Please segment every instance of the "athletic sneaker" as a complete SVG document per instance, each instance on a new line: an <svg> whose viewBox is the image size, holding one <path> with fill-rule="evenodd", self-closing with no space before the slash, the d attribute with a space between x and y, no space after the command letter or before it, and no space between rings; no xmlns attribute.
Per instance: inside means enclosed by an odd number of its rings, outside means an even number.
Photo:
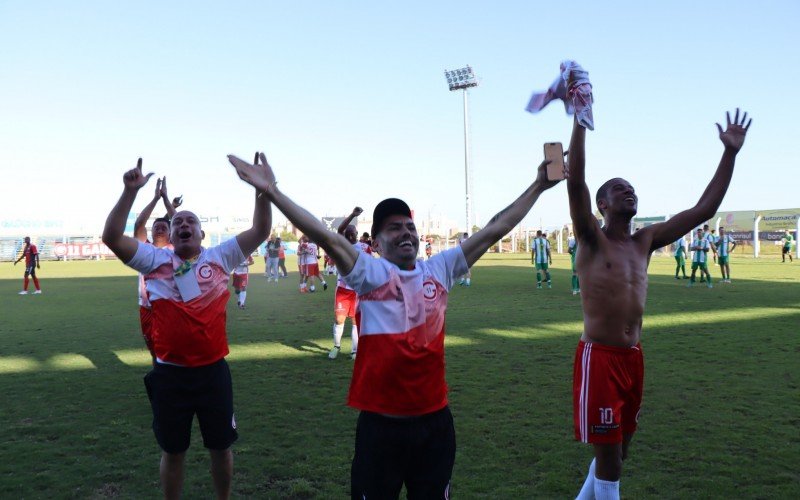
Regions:
<svg viewBox="0 0 800 500"><path fill-rule="evenodd" d="M340 347L338 346L334 346L330 351L328 355L329 359L336 359L337 355L338 356L340 349Z"/></svg>
<svg viewBox="0 0 800 500"><path fill-rule="evenodd" d="M356 352L352 352L350 356L351 358L351 360L355 361L356 359L356 354L357 356Z"/></svg>
<svg viewBox="0 0 800 500"><path fill-rule="evenodd" d="M327 282L323 282L323 289L325 292L328 288L328 286Z"/></svg>
<svg viewBox="0 0 800 500"><path fill-rule="evenodd" d="M713 288L713 286L711 282L709 282L711 281L707 282L707 287L709 288Z"/></svg>
<svg viewBox="0 0 800 500"><path fill-rule="evenodd" d="M549 290L550 288L551 290L552 286L550 282L549 281L547 286Z"/></svg>
<svg viewBox="0 0 800 500"><path fill-rule="evenodd" d="M20 295L24 295L28 294L28 291L24 290L17 293Z"/></svg>
<svg viewBox="0 0 800 500"><path fill-rule="evenodd" d="M42 292L41 290L37 290L32 293L34 294L41 294Z"/></svg>
<svg viewBox="0 0 800 500"><path fill-rule="evenodd" d="M578 294L577 290L573 290L572 293L573 296Z"/></svg>

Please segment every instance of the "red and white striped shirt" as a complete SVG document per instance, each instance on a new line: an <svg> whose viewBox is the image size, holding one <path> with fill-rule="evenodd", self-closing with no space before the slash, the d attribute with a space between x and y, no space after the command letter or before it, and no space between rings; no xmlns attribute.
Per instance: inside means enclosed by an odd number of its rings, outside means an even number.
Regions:
<svg viewBox="0 0 800 500"><path fill-rule="evenodd" d="M444 352L445 318L448 294L457 277L467 272L468 267L462 249L458 247L438 254L427 261L419 260L413 270L402 270L384 258L375 259L364 253L359 253L353 270L343 278L358 294L361 317L359 332L359 354L356 360L348 397L348 405L359 409L389 415L416 416L436 411L447 405Z"/></svg>
<svg viewBox="0 0 800 500"><path fill-rule="evenodd" d="M227 285L232 269L245 259L236 239L233 238L215 247L204 249L186 272L176 276L176 273L185 262L170 250L139 243L136 255L125 264L143 274L153 313L154 336L153 345L158 361L182 366L195 367L211 364L226 356L229 352L226 333L226 305L230 294Z"/></svg>

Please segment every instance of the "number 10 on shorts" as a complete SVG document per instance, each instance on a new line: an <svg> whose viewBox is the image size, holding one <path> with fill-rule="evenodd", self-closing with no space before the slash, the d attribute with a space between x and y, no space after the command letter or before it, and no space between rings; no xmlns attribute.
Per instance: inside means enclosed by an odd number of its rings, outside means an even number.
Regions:
<svg viewBox="0 0 800 500"><path fill-rule="evenodd" d="M613 408L599 408L600 414L600 424L613 424Z"/></svg>

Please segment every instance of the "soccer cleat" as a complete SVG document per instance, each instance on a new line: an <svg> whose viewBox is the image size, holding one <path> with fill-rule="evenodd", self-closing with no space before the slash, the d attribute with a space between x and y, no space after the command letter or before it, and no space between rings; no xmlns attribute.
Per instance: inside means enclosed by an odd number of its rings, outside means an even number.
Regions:
<svg viewBox="0 0 800 500"><path fill-rule="evenodd" d="M676 280L679 280L680 278L677 274L675 277Z"/></svg>
<svg viewBox="0 0 800 500"><path fill-rule="evenodd" d="M323 289L325 292L328 288L328 286L327 282L323 282Z"/></svg>
<svg viewBox="0 0 800 500"><path fill-rule="evenodd" d="M577 293L577 290L573 290L572 293L573 296L577 295L578 291Z"/></svg>
<svg viewBox="0 0 800 500"><path fill-rule="evenodd" d="M357 354L356 352L352 352L350 356L351 360L355 361L356 359Z"/></svg>
<svg viewBox="0 0 800 500"><path fill-rule="evenodd" d="M20 295L24 295L28 294L28 291L24 290L17 293Z"/></svg>
<svg viewBox="0 0 800 500"><path fill-rule="evenodd" d="M336 359L337 355L338 356L340 349L340 347L338 346L334 346L330 351L328 355L329 359Z"/></svg>
<svg viewBox="0 0 800 500"><path fill-rule="evenodd" d="M711 281L707 282L707 288L713 288L713 286L711 282L709 282Z"/></svg>
<svg viewBox="0 0 800 500"><path fill-rule="evenodd" d="M547 288L549 289L553 288L552 287L551 283L548 282Z"/></svg>
<svg viewBox="0 0 800 500"><path fill-rule="evenodd" d="M537 289L542 289L542 285L541 284L537 284Z"/></svg>
<svg viewBox="0 0 800 500"><path fill-rule="evenodd" d="M37 290L32 293L34 294L41 294L42 292L41 290Z"/></svg>

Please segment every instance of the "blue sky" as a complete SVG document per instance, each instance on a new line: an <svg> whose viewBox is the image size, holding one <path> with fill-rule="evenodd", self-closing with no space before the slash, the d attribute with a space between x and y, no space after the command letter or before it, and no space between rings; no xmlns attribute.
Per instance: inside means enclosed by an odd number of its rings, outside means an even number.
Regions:
<svg viewBox="0 0 800 500"><path fill-rule="evenodd" d="M240 181L225 160L229 152L249 159L257 148L265 151L285 192L318 216L346 214L356 204L369 209L386 196L404 197L419 214L442 213L461 223L465 207L461 94L449 92L442 71L471 64L482 83L470 93L475 211L480 225L516 198L533 179L546 141L568 142L571 122L557 102L535 116L523 111L532 91L546 88L557 75L560 60L573 58L587 69L594 85L596 130L587 138L587 181L592 192L609 177L626 177L639 191L641 216L674 213L695 203L713 174L722 151L714 124L739 105L755 119L721 210L798 208L796 143L800 110L793 88L800 79L800 1L744 2L570 2L556 8L545 2L185 2L0 2L0 165L4 178L0 209L1 218L76 217L99 227L121 192L121 176L142 155L146 169L168 177L171 194L184 193L187 207L201 213L252 214L251 189ZM525 224L555 226L569 221L564 185L543 194ZM133 208L139 209L153 194L148 185Z"/></svg>

